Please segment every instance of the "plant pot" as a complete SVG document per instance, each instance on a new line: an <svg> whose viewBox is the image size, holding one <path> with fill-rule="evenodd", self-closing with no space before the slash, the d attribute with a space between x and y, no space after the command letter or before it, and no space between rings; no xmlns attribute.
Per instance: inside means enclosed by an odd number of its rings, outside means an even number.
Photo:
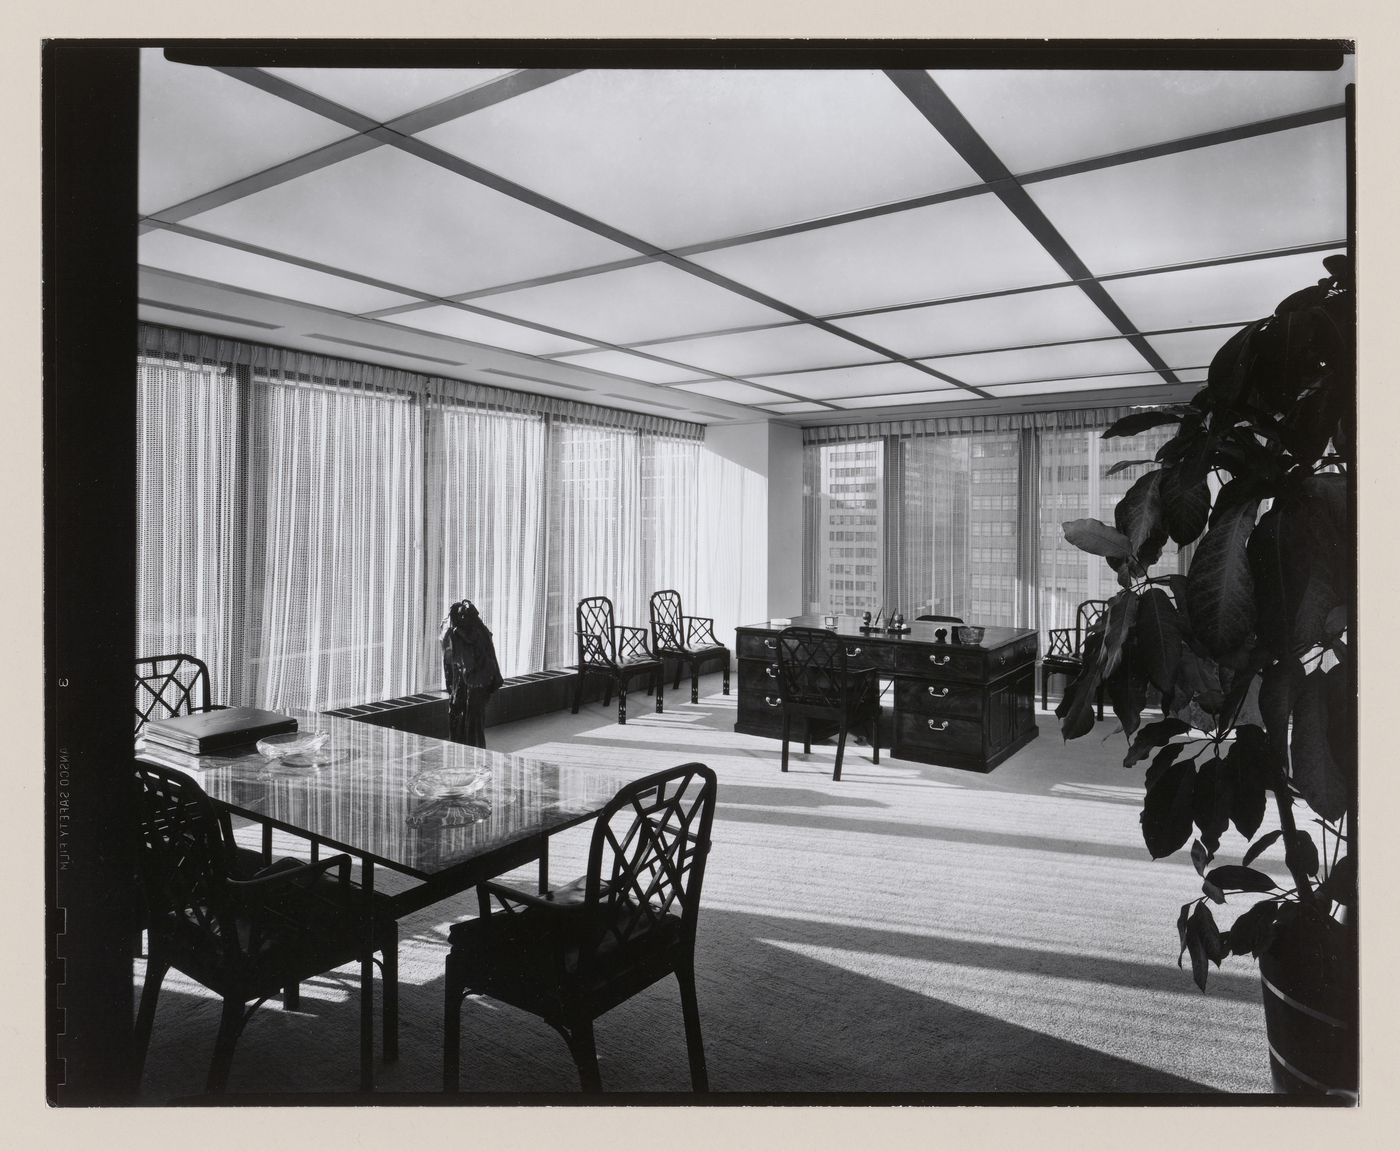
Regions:
<svg viewBox="0 0 1400 1151"><path fill-rule="evenodd" d="M1300 921L1281 929L1275 943L1259 957L1273 1083L1277 1091L1293 1095L1328 1097L1356 1102L1358 1087L1358 1019L1357 968L1354 932L1330 919L1321 924Z"/></svg>

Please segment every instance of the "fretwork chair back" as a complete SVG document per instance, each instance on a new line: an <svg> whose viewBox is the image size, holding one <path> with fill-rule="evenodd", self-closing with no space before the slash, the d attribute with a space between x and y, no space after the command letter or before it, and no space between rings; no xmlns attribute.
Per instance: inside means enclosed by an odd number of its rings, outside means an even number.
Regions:
<svg viewBox="0 0 1400 1151"><path fill-rule="evenodd" d="M196 781L186 773L136 761L138 856L149 924L148 959L135 1032L137 1086L149 1045L160 987L167 969L173 967L219 995L224 1003L206 1088L210 1094L224 1091L236 1041L248 1019L267 997L359 958L363 989L372 978L372 949L383 952L385 1058L395 1058L397 1040L397 927L392 915L373 916L373 949L367 947L363 892L350 881L350 856L341 854L309 864L287 858L242 879L227 813L218 810Z"/></svg>
<svg viewBox="0 0 1400 1151"><path fill-rule="evenodd" d="M210 710L213 706L208 668L203 661L192 655L179 653L152 657L140 657L135 660L135 733L139 734L149 719L161 719Z"/></svg>
<svg viewBox="0 0 1400 1151"><path fill-rule="evenodd" d="M664 664L647 648L647 632L644 628L614 624L613 604L607 596L581 598L576 609L577 671L572 706L573 715L579 713L586 677L602 677L605 682L604 707L608 706L615 690L618 697L618 724L627 723L627 695L629 682L637 676L650 675L650 690L655 691L655 712L663 712Z"/></svg>
<svg viewBox="0 0 1400 1151"><path fill-rule="evenodd" d="M783 712L782 771L787 771L792 721L801 720L805 753L810 753L811 724L814 720L838 725L838 740L833 779L840 780L846 737L851 726L864 726L868 730L874 763L879 764L880 689L877 670L872 667L850 667L846 642L830 630L805 627L786 627L778 634L778 680Z"/></svg>
<svg viewBox="0 0 1400 1151"><path fill-rule="evenodd" d="M652 650L657 657L670 657L676 661L674 688L678 689L683 671L688 670L690 675L692 703L698 703L700 666L709 663L721 662L723 675L722 692L729 695L731 655L730 650L719 642L714 633L713 618L684 615L680 593L669 589L652 593L649 603Z"/></svg>
<svg viewBox="0 0 1400 1151"><path fill-rule="evenodd" d="M479 885L480 916L451 928L451 948L445 968L443 1090L456 1091L460 1079L460 1005L467 994L484 994L540 1017L564 1038L575 1061L584 1091L602 1090L592 1028L594 1020L671 973L679 985L693 1090L709 1090L694 981L694 950L700 899L715 807L716 777L706 765L690 762L626 784L599 815L593 829L586 875L565 886L538 896L496 884Z"/></svg>
<svg viewBox="0 0 1400 1151"><path fill-rule="evenodd" d="M1048 685L1051 675L1062 675L1072 679L1082 670L1084 643L1091 629L1097 624L1108 607L1108 600L1087 600L1080 603L1076 609L1075 622L1073 628L1057 628L1049 630L1047 649L1042 659L1041 674L1042 709L1048 709ZM1097 695L1097 717L1102 721L1104 714L1104 689L1101 683Z"/></svg>

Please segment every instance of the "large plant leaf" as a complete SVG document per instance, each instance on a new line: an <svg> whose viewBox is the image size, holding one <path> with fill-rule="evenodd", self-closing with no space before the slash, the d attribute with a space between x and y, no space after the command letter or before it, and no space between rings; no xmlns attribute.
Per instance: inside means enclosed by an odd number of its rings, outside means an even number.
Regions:
<svg viewBox="0 0 1400 1151"><path fill-rule="evenodd" d="M1263 900L1246 911L1236 919L1228 934L1229 948L1232 954L1239 955L1251 954L1258 958L1272 943L1275 935L1275 921L1279 905L1273 900Z"/></svg>
<svg viewBox="0 0 1400 1151"><path fill-rule="evenodd" d="M1174 684L1183 644L1180 621L1176 609L1169 596L1160 588L1154 587L1149 589L1140 597L1135 630L1137 648L1148 680L1163 693L1169 692Z"/></svg>
<svg viewBox="0 0 1400 1151"><path fill-rule="evenodd" d="M1120 461L1112 465L1104 474L1106 478L1116 475L1130 468L1146 464L1151 464L1155 462L1153 459L1141 459L1137 460L1126 460Z"/></svg>
<svg viewBox="0 0 1400 1151"><path fill-rule="evenodd" d="M1357 754L1356 697L1352 686L1350 667L1345 663L1338 663L1325 673L1327 692L1327 735L1330 752L1348 785L1349 793L1355 794Z"/></svg>
<svg viewBox="0 0 1400 1151"><path fill-rule="evenodd" d="M1123 764L1125 768L1130 767L1148 756L1154 749L1167 745L1175 736L1183 734L1189 730L1189 725L1179 719L1170 717L1143 726L1132 742Z"/></svg>
<svg viewBox="0 0 1400 1151"><path fill-rule="evenodd" d="M1088 553L1116 559L1126 559L1131 553L1130 543L1126 535L1094 518L1085 518L1062 523L1062 527L1066 540L1079 549Z"/></svg>
<svg viewBox="0 0 1400 1151"><path fill-rule="evenodd" d="M1300 661L1289 657L1267 667L1262 675L1259 697L1259 706L1268 740L1267 747L1273 763L1281 769L1286 767L1289 761L1289 729L1294 706L1304 673Z"/></svg>
<svg viewBox="0 0 1400 1151"><path fill-rule="evenodd" d="M1193 979L1203 992L1206 988L1209 962L1214 962L1218 967L1227 953L1226 944L1215 923L1213 916L1204 903L1198 903L1186 926L1185 937L1187 949L1191 956Z"/></svg>
<svg viewBox="0 0 1400 1151"><path fill-rule="evenodd" d="M1132 631L1136 618L1139 598L1128 590L1116 594L1109 602L1107 610L1100 616L1099 625L1103 636L1099 651L1100 677L1106 679L1115 673L1120 664L1124 646Z"/></svg>
<svg viewBox="0 0 1400 1151"><path fill-rule="evenodd" d="M1318 888L1319 894L1326 898L1349 907L1354 906L1356 889L1355 881L1356 877L1354 864L1350 855L1343 855L1332 867L1327 877Z"/></svg>
<svg viewBox="0 0 1400 1151"><path fill-rule="evenodd" d="M1235 773L1222 770L1222 762L1217 758L1213 757L1199 765L1193 791L1193 819L1200 832L1200 840L1212 855L1219 849L1221 835L1228 829L1231 801L1232 782Z"/></svg>
<svg viewBox="0 0 1400 1151"><path fill-rule="evenodd" d="M1144 776L1144 788L1146 793L1152 791L1167 774L1178 758L1186 749L1186 744L1174 743L1166 746L1158 750Z"/></svg>
<svg viewBox="0 0 1400 1151"><path fill-rule="evenodd" d="M1225 865L1211 870L1204 878L1224 890L1261 893L1277 890L1277 884L1270 876L1253 868L1235 865Z"/></svg>
<svg viewBox="0 0 1400 1151"><path fill-rule="evenodd" d="M1128 538L1130 551L1144 571L1160 557L1161 549L1167 538L1167 530L1163 521L1163 511L1160 496L1162 470L1158 469L1139 477L1114 507L1115 527Z"/></svg>
<svg viewBox="0 0 1400 1151"><path fill-rule="evenodd" d="M1145 430L1162 425L1181 423L1182 417L1179 412L1164 410L1138 412L1122 417L1102 433L1102 439L1134 436Z"/></svg>
<svg viewBox="0 0 1400 1151"><path fill-rule="evenodd" d="M1264 733L1259 727L1247 726L1236 729L1236 737L1226 757L1227 768L1232 772L1231 789L1231 819L1239 833L1247 839L1252 838L1261 824L1267 805L1267 797L1272 778L1269 762L1269 752Z"/></svg>
<svg viewBox="0 0 1400 1151"><path fill-rule="evenodd" d="M1312 810L1324 819L1337 820L1347 813L1349 790L1341 769L1332 757L1328 737L1328 705L1325 678L1321 671L1302 677L1294 705L1290 746L1292 782Z"/></svg>
<svg viewBox="0 0 1400 1151"><path fill-rule="evenodd" d="M1320 859L1318 849L1310 834L1305 830L1300 828L1292 832L1287 839L1286 857L1291 871L1295 873L1299 871L1309 876L1316 876L1320 868Z"/></svg>
<svg viewBox="0 0 1400 1151"><path fill-rule="evenodd" d="M1066 740L1076 739L1093 729L1095 703L1101 678L1099 651L1102 641L1102 632L1091 631L1084 640L1082 670L1067 687L1054 713L1060 719L1062 737Z"/></svg>
<svg viewBox="0 0 1400 1151"><path fill-rule="evenodd" d="M1209 528L1198 546L1187 575L1187 592L1193 631L1213 656L1226 655L1241 647L1252 633L1255 625L1254 589L1246 551L1248 539L1254 525L1258 502L1257 496L1228 500L1225 496L1233 481L1221 493Z"/></svg>
<svg viewBox="0 0 1400 1151"><path fill-rule="evenodd" d="M1181 472L1176 468L1164 470L1160 491L1164 520L1170 537L1177 545L1185 545L1195 541L1206 527L1211 506L1209 486L1203 478L1189 486L1183 484Z"/></svg>
<svg viewBox="0 0 1400 1151"><path fill-rule="evenodd" d="M1249 866L1259 855L1282 836L1282 829L1275 829L1261 837L1250 846L1243 857L1242 862L1245 866Z"/></svg>
<svg viewBox="0 0 1400 1151"><path fill-rule="evenodd" d="M1113 674L1103 682L1113 711L1127 737L1132 737L1139 727L1141 714L1147 702L1147 680L1140 668L1134 649L1128 647Z"/></svg>
<svg viewBox="0 0 1400 1151"><path fill-rule="evenodd" d="M1260 320L1247 325L1231 336L1213 357L1208 370L1207 386L1217 407L1222 408L1232 407L1244 394L1248 385L1249 367L1254 357L1250 345L1256 334L1268 320Z"/></svg>
<svg viewBox="0 0 1400 1151"><path fill-rule="evenodd" d="M1144 841L1153 859L1171 855L1185 845L1190 838L1193 826L1192 807L1192 796L1195 779L1194 765L1189 761L1171 763L1147 792L1140 818Z"/></svg>
<svg viewBox="0 0 1400 1151"><path fill-rule="evenodd" d="M1335 536L1325 518L1288 502L1281 502L1260 518L1246 548L1254 584L1258 639L1276 658L1309 650L1322 640L1327 617L1339 600L1334 581Z"/></svg>

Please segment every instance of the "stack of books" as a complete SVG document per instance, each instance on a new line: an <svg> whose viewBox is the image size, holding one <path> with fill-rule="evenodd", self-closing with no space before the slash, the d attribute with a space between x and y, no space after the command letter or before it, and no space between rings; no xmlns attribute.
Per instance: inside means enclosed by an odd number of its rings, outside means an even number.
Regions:
<svg viewBox="0 0 1400 1151"><path fill-rule="evenodd" d="M247 747L268 736L296 732L298 725L295 719L281 713L246 707L233 707L150 721L142 732L144 750L155 758L166 756L184 761L190 757L223 753Z"/></svg>

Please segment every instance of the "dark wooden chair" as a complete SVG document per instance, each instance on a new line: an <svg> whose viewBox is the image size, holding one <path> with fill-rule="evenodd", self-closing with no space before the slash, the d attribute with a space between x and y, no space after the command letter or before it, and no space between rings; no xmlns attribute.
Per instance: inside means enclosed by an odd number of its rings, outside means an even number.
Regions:
<svg viewBox="0 0 1400 1151"><path fill-rule="evenodd" d="M731 651L719 642L714 633L713 618L684 615L680 594L672 589L653 593L649 602L652 650L656 656L673 658L676 662L674 689L678 689L683 671L688 668L690 674L692 703L698 703L699 674L702 664L722 662L723 680L723 694L730 694Z"/></svg>
<svg viewBox="0 0 1400 1151"><path fill-rule="evenodd" d="M694 762L645 777L622 788L599 816L593 830L586 875L564 887L537 896L492 883L479 886L480 916L452 927L445 979L443 1090L456 1091L459 1081L461 1000L468 994L481 993L536 1015L560 1033L568 1045L586 1092L602 1091L592 1028L594 1020L672 972L678 980L693 1089L701 1093L709 1089L694 982L694 949L698 911L715 804L716 782L713 770Z"/></svg>
<svg viewBox="0 0 1400 1151"><path fill-rule="evenodd" d="M149 956L135 1031L136 1053L135 1075L138 1086L150 1039L160 986L171 966L223 997L222 1015L206 1086L210 1094L224 1091L236 1041L249 1017L266 999L311 977L359 959L363 986L372 978L372 953L366 950L363 893L350 879L350 856L340 854L309 864L287 858L241 879L227 814L219 811L189 774L139 762L135 766L138 795L139 859L149 922ZM397 1057L397 926L391 914L374 916L374 948L382 952L385 1059Z"/></svg>
<svg viewBox="0 0 1400 1151"><path fill-rule="evenodd" d="M186 654L172 654L152 657L140 657L135 660L135 733L139 734L149 720L169 718L213 709L209 672L206 664L196 657Z"/></svg>
<svg viewBox="0 0 1400 1151"><path fill-rule="evenodd" d="M609 705L614 689L618 696L618 723L627 723L627 691L629 682L639 675L649 675L656 699L655 711L663 712L664 675L662 661L647 649L647 629L615 624L612 601L603 595L580 600L576 608L577 672L571 713L579 713L586 676L602 676L605 680L604 706Z"/></svg>
<svg viewBox="0 0 1400 1151"><path fill-rule="evenodd" d="M923 622L943 622L958 625L965 623L962 618L953 616L930 614L926 614L916 617L916 621Z"/></svg>
<svg viewBox="0 0 1400 1151"><path fill-rule="evenodd" d="M867 726L875 764L879 763L880 688L877 669L870 667L850 668L846 643L831 630L790 626L779 633L777 651L778 679L783 713L782 770L787 771L792 722L796 719L802 721L804 753L810 753L811 722L820 721L837 724L838 740L833 780L840 780L847 733L852 726Z"/></svg>
<svg viewBox="0 0 1400 1151"><path fill-rule="evenodd" d="M1083 666L1082 654L1084 641L1092 627L1097 624L1109 605L1106 600L1085 600L1077 606L1075 627L1051 629L1048 634L1047 651L1042 659L1041 674L1042 709L1048 709L1048 684L1051 675L1063 675L1072 679L1079 674ZM1097 719L1104 719L1104 689L1101 683L1097 695Z"/></svg>

